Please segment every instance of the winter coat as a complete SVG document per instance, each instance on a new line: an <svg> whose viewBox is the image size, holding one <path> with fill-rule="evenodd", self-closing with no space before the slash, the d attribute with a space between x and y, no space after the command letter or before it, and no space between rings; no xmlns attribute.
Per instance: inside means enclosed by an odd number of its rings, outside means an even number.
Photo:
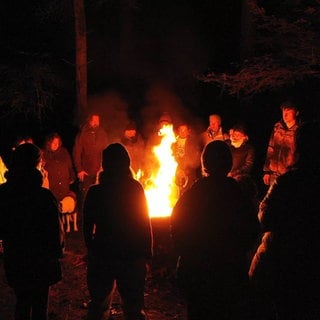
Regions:
<svg viewBox="0 0 320 320"><path fill-rule="evenodd" d="M247 278L248 259L247 255L255 241L259 230L258 221L252 205L243 195L237 182L233 178L209 176L200 179L187 191L180 198L174 208L171 216L172 234L177 254L181 257L180 262L183 269L194 277L208 277L211 273L217 287L220 281L222 286L226 285L223 279L229 278L237 282L245 282Z"/></svg>
<svg viewBox="0 0 320 320"><path fill-rule="evenodd" d="M66 148L60 146L56 151L46 150L43 152L44 168L48 173L49 185L50 189L60 202L70 191L70 184L75 181L75 174L71 158Z"/></svg>
<svg viewBox="0 0 320 320"><path fill-rule="evenodd" d="M85 243L88 249L88 254L101 258L130 260L140 258L151 258L152 254L152 237L150 219L148 213L148 207L144 191L140 183L129 176L122 176L115 174L108 175L103 172L100 175L100 180L99 184L91 186L89 190L84 204L83 219L83 226Z"/></svg>
<svg viewBox="0 0 320 320"><path fill-rule="evenodd" d="M90 125L85 125L79 133L78 132L73 150L73 159L74 163L77 173L82 171L86 171L90 176L94 176L100 171L101 167L102 151L106 148L108 144L108 140L107 135L103 128L99 127L94 129L89 126Z"/></svg>
<svg viewBox="0 0 320 320"><path fill-rule="evenodd" d="M289 168L294 165L297 160L296 151L296 133L299 126L296 124L289 129L283 121L281 120L274 125L273 131L270 137L267 151L266 160L264 164L263 171L270 174L274 173L279 175L283 174L288 171Z"/></svg>
<svg viewBox="0 0 320 320"><path fill-rule="evenodd" d="M18 287L32 285L51 285L61 280L61 268L59 260L62 254L61 236L58 204L53 194L47 189L42 187L42 176L39 170L35 169L29 172L12 172L8 171L7 178L7 182L0 186L0 237L3 241L4 255L4 265L6 277L9 285L13 287Z"/></svg>
<svg viewBox="0 0 320 320"><path fill-rule="evenodd" d="M255 156L255 151L253 147L253 146L248 143L244 143L238 148L236 148L232 145L230 140L227 141L227 142L230 148L231 154L232 152L233 163L232 168L229 174L229 176L233 177L237 180L240 176L247 175L251 175L253 168Z"/></svg>
<svg viewBox="0 0 320 320"><path fill-rule="evenodd" d="M297 169L280 176L264 198L260 205L259 217L265 233L252 262L249 273L251 279L256 286L264 291L268 291L272 296L293 297L307 299L320 302L319 288L320 284L319 272L320 268L320 243L319 239L320 231L320 205L318 201L319 197L320 183L319 174L307 170Z"/></svg>

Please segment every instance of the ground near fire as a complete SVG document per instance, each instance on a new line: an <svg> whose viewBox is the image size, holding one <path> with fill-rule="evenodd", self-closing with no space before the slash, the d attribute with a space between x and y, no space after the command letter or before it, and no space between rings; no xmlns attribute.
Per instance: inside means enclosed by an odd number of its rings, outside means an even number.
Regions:
<svg viewBox="0 0 320 320"><path fill-rule="evenodd" d="M175 262L175 258L172 254L167 218L155 219L153 223L155 246L155 253L151 269L147 278L145 294L146 311L150 320L181 320L186 319L185 306L184 302L176 286L174 274ZM77 232L72 231L66 235L66 246L63 259L61 260L63 269L63 280L52 287L50 294L49 311L49 320L77 320L86 319L87 311L83 305L89 300L89 294L86 285L86 269L85 254L86 252L81 231ZM12 289L6 284L3 267L3 260L0 254L0 320L14 320L13 314L15 301ZM112 309L113 319L124 319L121 307L121 300L117 291L113 302Z"/></svg>

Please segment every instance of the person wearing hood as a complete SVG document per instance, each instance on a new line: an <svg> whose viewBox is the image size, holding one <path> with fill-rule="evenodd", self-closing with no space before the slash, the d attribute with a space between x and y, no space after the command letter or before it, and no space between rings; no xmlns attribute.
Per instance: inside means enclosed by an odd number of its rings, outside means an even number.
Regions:
<svg viewBox="0 0 320 320"><path fill-rule="evenodd" d="M279 320L296 319L320 320L320 279L319 275L320 263L320 244L319 240L320 226L320 205L318 201L320 186L320 157L316 151L320 146L320 126L318 121L310 121L300 125L296 138L297 162L291 170L280 176L277 179L261 202L258 216L264 233L256 252L253 258L249 272L250 279L257 292L273 302Z"/></svg>
<svg viewBox="0 0 320 320"><path fill-rule="evenodd" d="M77 208L75 204L72 209L70 206L68 211L65 211L65 204L69 201L75 201L72 203L76 204L76 194L70 189L75 180L75 174L71 157L68 150L63 145L61 136L57 132L53 132L46 137L45 141L45 145L42 156L43 158L43 167L48 174L49 188L61 204L61 208L63 220L66 224L66 232L70 232L70 219L72 216L74 231L78 231L77 222Z"/></svg>
<svg viewBox="0 0 320 320"><path fill-rule="evenodd" d="M259 231L259 224L253 207L243 194L236 180L227 176L232 166L232 156L228 145L223 141L216 140L207 144L201 156L203 177L198 180L180 197L173 210L171 218L171 225L172 237L178 261L177 268L177 276L179 285L185 298L187 309L187 319L246 319L247 314L241 307L246 302L248 281L247 273L249 262L248 254L252 249Z"/></svg>
<svg viewBox="0 0 320 320"><path fill-rule="evenodd" d="M41 150L33 144L27 143L19 146L13 151L11 160L8 165L6 176L7 181L0 186L0 237L3 241L3 253L5 274L9 286L13 288L16 297L15 314L15 320L47 320L47 311L50 286L60 281L62 277L59 259L62 257L62 234L59 207L56 199L50 190L42 187L43 176L37 168L41 160Z"/></svg>
<svg viewBox="0 0 320 320"><path fill-rule="evenodd" d="M116 284L123 303L124 316L126 320L134 320L145 319L144 306L144 288L148 262L152 255L152 233L146 197L142 185L134 179L130 165L130 157L124 146L119 143L113 143L103 150L102 159L102 171L99 176L99 183L90 187L85 200L83 214L84 214L83 229L88 258L87 275L87 284L91 299L88 308L88 320L99 320L103 318L105 312L110 314L110 307L115 286Z"/></svg>

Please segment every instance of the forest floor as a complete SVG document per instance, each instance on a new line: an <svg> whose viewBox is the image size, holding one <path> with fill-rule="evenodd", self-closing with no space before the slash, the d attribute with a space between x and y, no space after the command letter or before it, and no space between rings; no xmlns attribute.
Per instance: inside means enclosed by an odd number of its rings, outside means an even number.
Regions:
<svg viewBox="0 0 320 320"><path fill-rule="evenodd" d="M154 234L155 254L150 272L147 277L145 292L145 300L146 312L150 320L186 320L186 310L184 302L176 285L174 276L175 264L175 259L172 255L169 238L168 225L165 219L153 224ZM86 284L86 263L85 258L86 252L81 231L76 232L72 231L66 235L66 245L64 256L61 260L63 272L63 280L51 287L49 301L49 315L48 320L79 320L86 319L86 315L87 311L84 305L90 299ZM15 301L13 291L6 283L3 267L3 260L0 254L0 320L14 320L13 314ZM121 307L121 298L116 290L112 306L112 315L114 320L122 320L124 319Z"/></svg>

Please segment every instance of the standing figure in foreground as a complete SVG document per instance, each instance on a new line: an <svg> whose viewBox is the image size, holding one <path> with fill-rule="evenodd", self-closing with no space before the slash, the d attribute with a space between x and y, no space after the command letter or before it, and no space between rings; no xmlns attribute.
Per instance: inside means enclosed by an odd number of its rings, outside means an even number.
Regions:
<svg viewBox="0 0 320 320"><path fill-rule="evenodd" d="M263 168L264 173L263 178L264 185L271 186L278 177L288 171L295 164L296 158L296 133L299 126L298 115L299 117L299 112L296 106L292 102L288 101L281 104L282 115L282 119L275 124L269 140L265 162Z"/></svg>
<svg viewBox="0 0 320 320"><path fill-rule="evenodd" d="M249 274L252 281L261 292L268 293L274 302L279 320L320 320L320 278L319 274L320 266L320 244L319 240L320 228L320 206L319 202L320 178L320 155L314 151L320 149L320 126L318 122L301 124L297 132L297 145L298 161L295 168L279 177L272 186L260 205L259 217L264 233L261 243L252 262Z"/></svg>
<svg viewBox="0 0 320 320"><path fill-rule="evenodd" d="M130 158L125 148L119 142L108 146L103 152L102 171L99 177L99 184L92 186L89 190L84 205L84 238L88 253L87 282L91 298L88 311L88 320L102 320L105 310L109 311L115 284L116 284L122 300L126 320L134 320L145 319L144 310L144 288L148 261L152 256L152 237L151 226L146 198L141 184L133 178L130 166Z"/></svg>
<svg viewBox="0 0 320 320"><path fill-rule="evenodd" d="M58 204L53 194L47 189L42 187L42 176L37 167L40 161L41 153L40 149L33 144L28 143L17 147L13 152L11 161L8 165L9 169L6 175L7 181L0 186L0 237L3 241L5 273L9 286L13 288L16 297L15 320L47 320L47 311L49 287L61 280L61 269L59 260L62 256L61 233Z"/></svg>
<svg viewBox="0 0 320 320"><path fill-rule="evenodd" d="M227 177L232 165L232 157L228 145L222 141L213 141L206 146L202 155L202 166L205 176L197 181L194 185L181 196L174 208L171 216L172 234L176 252L179 257L178 264L178 278L180 286L185 297L187 306L188 320L205 319L248 319L247 314L240 308L246 301L248 279L247 272L249 263L248 254L252 247L259 231L258 221L252 205L242 193L238 184L233 178Z"/></svg>
<svg viewBox="0 0 320 320"><path fill-rule="evenodd" d="M176 175L175 182L179 188L179 193L181 195L192 186L193 183L199 178L201 170L200 159L201 154L200 147L196 138L190 126L187 122L183 122L178 125L177 132L176 140L171 146L174 157L177 163Z"/></svg>
<svg viewBox="0 0 320 320"><path fill-rule="evenodd" d="M86 122L77 135L76 138L73 150L73 159L79 182L79 189L80 193L79 197L80 207L82 209L83 202L89 187L97 182L97 176L101 168L102 151L108 144L108 140L106 132L100 125L100 116L94 113L89 115Z"/></svg>

